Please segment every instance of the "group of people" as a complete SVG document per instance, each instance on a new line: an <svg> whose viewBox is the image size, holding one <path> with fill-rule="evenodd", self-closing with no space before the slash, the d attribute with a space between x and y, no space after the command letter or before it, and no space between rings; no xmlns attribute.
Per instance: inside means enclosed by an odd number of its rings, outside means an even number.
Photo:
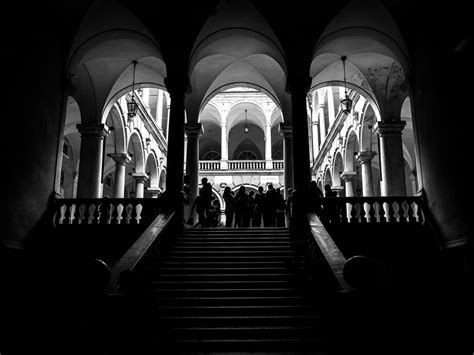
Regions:
<svg viewBox="0 0 474 355"><path fill-rule="evenodd" d="M201 179L202 186L199 190L199 194L195 199L191 208L190 215L188 219L188 224L193 224L195 228L199 226L203 228L213 227L217 227L220 222L220 207L219 202L216 197L212 195L212 186L205 177ZM195 209L198 216L197 224L191 219Z"/></svg>
<svg viewBox="0 0 474 355"><path fill-rule="evenodd" d="M263 227L280 227L285 227L285 221L288 206L279 188L275 189L271 183L269 183L265 192L263 186L259 186L257 193L253 191L247 193L245 187L241 186L235 195L228 185L224 190L223 196L225 203L226 227Z"/></svg>
<svg viewBox="0 0 474 355"><path fill-rule="evenodd" d="M263 186L259 186L256 193L253 191L247 192L244 186L240 187L235 195L229 186L224 188L223 198L225 202L225 227L229 228L234 227L284 227L288 225L294 213L293 208L293 195L296 191L291 188L287 189L287 197L285 201L280 188L274 188L272 183L269 183L265 192ZM221 214L219 201L212 193L212 186L204 176L201 181L202 186L199 190L199 194L194 201L190 213L190 217L187 223L191 224L195 227L217 227L221 225ZM336 193L331 189L330 185L325 185L324 194L313 179L310 184L309 199L311 202L310 210L319 214L323 211L321 204L317 202L319 198L326 197L337 197ZM197 222L191 221L195 210L199 218Z"/></svg>

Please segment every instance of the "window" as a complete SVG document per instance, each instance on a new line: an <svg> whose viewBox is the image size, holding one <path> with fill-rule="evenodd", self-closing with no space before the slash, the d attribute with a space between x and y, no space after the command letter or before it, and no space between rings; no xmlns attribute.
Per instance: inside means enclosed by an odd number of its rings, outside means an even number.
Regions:
<svg viewBox="0 0 474 355"><path fill-rule="evenodd" d="M220 160L221 158L221 154L215 151L210 151L208 152L207 152L203 155L202 160Z"/></svg>
<svg viewBox="0 0 474 355"><path fill-rule="evenodd" d="M257 158L256 154L254 152L250 151L242 151L238 156L238 160L256 160Z"/></svg>

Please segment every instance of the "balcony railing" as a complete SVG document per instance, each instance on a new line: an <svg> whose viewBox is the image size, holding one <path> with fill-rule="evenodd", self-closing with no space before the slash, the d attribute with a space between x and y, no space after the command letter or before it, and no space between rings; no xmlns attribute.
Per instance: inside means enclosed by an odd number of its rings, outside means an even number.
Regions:
<svg viewBox="0 0 474 355"><path fill-rule="evenodd" d="M284 160L272 160L272 169L266 169L266 160L228 160L228 169L221 169L221 161L203 160L199 160L199 169L202 171L207 171L230 170L236 171L239 170L256 170L254 171L263 170L283 170L284 166Z"/></svg>
<svg viewBox="0 0 474 355"><path fill-rule="evenodd" d="M345 197L321 198L312 202L315 207L318 215L324 223L335 224L356 223L406 223L425 224L425 216L423 212L423 202L420 197L414 196L402 196L398 197Z"/></svg>
<svg viewBox="0 0 474 355"><path fill-rule="evenodd" d="M121 199L115 198L105 198L103 199L97 198L95 199L59 199L55 200L55 212L53 220L54 225L87 224L146 224L151 222L158 216L160 207L163 207L161 199L154 199L150 198L146 199L136 198L132 199L128 198Z"/></svg>

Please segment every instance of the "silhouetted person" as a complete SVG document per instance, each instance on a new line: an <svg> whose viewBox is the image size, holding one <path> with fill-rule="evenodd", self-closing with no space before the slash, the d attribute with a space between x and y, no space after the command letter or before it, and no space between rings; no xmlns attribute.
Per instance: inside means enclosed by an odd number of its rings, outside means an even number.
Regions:
<svg viewBox="0 0 474 355"><path fill-rule="evenodd" d="M274 217L275 222L275 226L280 227L285 227L285 202L282 194L281 193L280 188L276 188L276 200L275 219Z"/></svg>
<svg viewBox="0 0 474 355"><path fill-rule="evenodd" d="M277 199L276 192L274 188L273 189L273 184L269 184L265 196L263 212L263 216L264 226L266 227L270 227L274 226L274 220L276 211Z"/></svg>
<svg viewBox="0 0 474 355"><path fill-rule="evenodd" d="M207 199L208 198L204 197L204 193L203 189L199 189L199 194L195 199L190 212L190 216L194 215L193 214L194 209L196 208L196 212L198 215L198 222L193 226L195 227L199 226L204 227L208 227L209 225L208 217L209 209Z"/></svg>
<svg viewBox="0 0 474 355"><path fill-rule="evenodd" d="M309 190L310 197L310 201L309 208L310 212L314 212L319 215L320 215L322 208L320 199L324 197L322 192L320 188L317 185L316 181L312 180L310 184L310 192Z"/></svg>
<svg viewBox="0 0 474 355"><path fill-rule="evenodd" d="M229 186L226 186L224 190L223 196L225 203L226 209L225 207L226 223L226 227L230 228L232 225L235 210L233 193L230 188Z"/></svg>
<svg viewBox="0 0 474 355"><path fill-rule="evenodd" d="M255 195L254 201L255 203L254 212L254 216L252 222L252 226L257 227L261 227L262 221L262 216L265 200L265 196L263 186L258 186L258 191Z"/></svg>
<svg viewBox="0 0 474 355"><path fill-rule="evenodd" d="M236 213L236 221L239 227L249 227L250 222L249 209L249 203L248 196L245 191L245 187L241 186L238 191L234 199L235 203Z"/></svg>
<svg viewBox="0 0 474 355"><path fill-rule="evenodd" d="M249 226L253 226L254 222L255 214L255 196L254 198L255 192L251 190L250 192L249 190L248 198L249 204L248 208L249 222Z"/></svg>

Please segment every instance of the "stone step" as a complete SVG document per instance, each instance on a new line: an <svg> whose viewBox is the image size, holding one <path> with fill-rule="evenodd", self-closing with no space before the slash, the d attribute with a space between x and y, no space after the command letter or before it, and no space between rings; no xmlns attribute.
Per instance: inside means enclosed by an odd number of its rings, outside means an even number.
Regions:
<svg viewBox="0 0 474 355"><path fill-rule="evenodd" d="M246 295L235 296L231 295L208 295L204 296L200 295L182 295L178 296L169 294L165 294L159 293L157 297L155 297L155 303L159 306L196 306L205 307L212 306L216 307L237 306L243 306L247 307L256 306L311 306L313 302L311 298L302 294L292 295L254 295L250 296Z"/></svg>
<svg viewBox="0 0 474 355"><path fill-rule="evenodd" d="M158 314L165 316L176 316L180 315L193 316L228 316L245 315L258 316L295 315L310 315L319 316L319 310L312 306L297 305L258 305L250 306L246 305L234 306L230 305L222 306L194 306L190 305L158 307Z"/></svg>

